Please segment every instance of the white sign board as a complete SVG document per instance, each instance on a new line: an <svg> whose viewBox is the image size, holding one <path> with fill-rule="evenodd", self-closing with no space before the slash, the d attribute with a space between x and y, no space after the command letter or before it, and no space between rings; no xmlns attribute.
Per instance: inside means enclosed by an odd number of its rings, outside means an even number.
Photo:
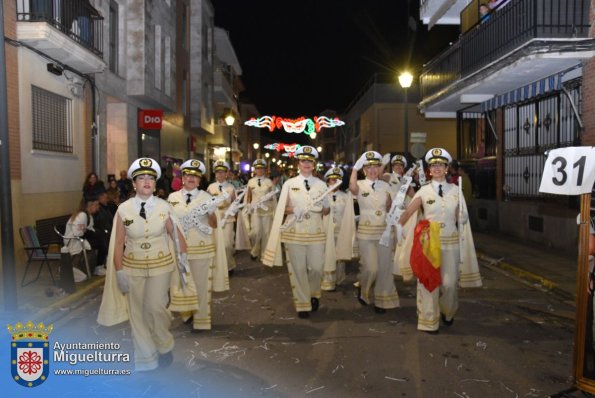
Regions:
<svg viewBox="0 0 595 398"><path fill-rule="evenodd" d="M549 151L547 159L544 168L539 192L563 195L579 195L591 192L595 179L595 147L570 147L560 148Z"/></svg>

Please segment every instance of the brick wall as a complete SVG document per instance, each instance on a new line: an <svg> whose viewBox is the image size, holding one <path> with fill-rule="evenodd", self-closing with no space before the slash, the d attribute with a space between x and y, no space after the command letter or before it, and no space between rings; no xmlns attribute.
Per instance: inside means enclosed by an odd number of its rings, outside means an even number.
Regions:
<svg viewBox="0 0 595 398"><path fill-rule="evenodd" d="M585 62L583 70L583 87L582 118L584 125L582 144L585 145L595 145L595 60L592 59ZM594 38L595 36L595 0L591 0L590 15L590 27L589 37Z"/></svg>
<svg viewBox="0 0 595 398"><path fill-rule="evenodd" d="M19 102L18 77L17 49L6 42L5 47L7 90L8 112L9 143L10 157L10 169L11 179L21 179L20 146L19 123L19 110L18 106ZM5 1L3 4L5 36L12 39L16 39L16 2L12 1Z"/></svg>

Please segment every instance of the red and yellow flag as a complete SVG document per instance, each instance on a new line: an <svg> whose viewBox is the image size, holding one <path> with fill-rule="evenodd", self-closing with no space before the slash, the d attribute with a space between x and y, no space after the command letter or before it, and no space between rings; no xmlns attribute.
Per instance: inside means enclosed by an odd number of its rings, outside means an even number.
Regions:
<svg viewBox="0 0 595 398"><path fill-rule="evenodd" d="M411 267L414 274L428 291L432 292L436 287L440 286L441 282L440 265L441 265L440 244L440 223L421 220L415 227L413 242L410 258Z"/></svg>

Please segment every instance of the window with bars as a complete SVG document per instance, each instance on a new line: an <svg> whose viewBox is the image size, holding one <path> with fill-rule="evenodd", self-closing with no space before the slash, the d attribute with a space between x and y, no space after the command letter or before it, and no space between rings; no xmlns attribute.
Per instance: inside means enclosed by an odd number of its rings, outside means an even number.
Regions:
<svg viewBox="0 0 595 398"><path fill-rule="evenodd" d="M571 100L563 92L555 92L547 95L505 108L504 113L504 191L507 198L531 198L548 196L539 192L539 187L544 166L546 159L545 152L550 149L570 146L578 144L579 138L579 127L572 108ZM573 102L577 107L580 114L581 107L581 83L580 78L564 84Z"/></svg>
<svg viewBox="0 0 595 398"><path fill-rule="evenodd" d="M72 103L70 99L35 86L32 86L32 137L33 149L55 152L66 153L73 153L72 118Z"/></svg>

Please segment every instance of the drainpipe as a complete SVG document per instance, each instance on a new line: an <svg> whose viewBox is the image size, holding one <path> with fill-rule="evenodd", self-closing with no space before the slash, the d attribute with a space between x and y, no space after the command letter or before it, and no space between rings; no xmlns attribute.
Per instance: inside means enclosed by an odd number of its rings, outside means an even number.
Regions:
<svg viewBox="0 0 595 398"><path fill-rule="evenodd" d="M2 268L4 299L4 305L7 312L17 310L17 304L16 277L15 266L11 189L10 162L7 103L7 86L5 56L4 23L4 14L3 5L0 3L0 31L2 35L0 42L0 161L0 218L2 221L0 229L1 238Z"/></svg>

